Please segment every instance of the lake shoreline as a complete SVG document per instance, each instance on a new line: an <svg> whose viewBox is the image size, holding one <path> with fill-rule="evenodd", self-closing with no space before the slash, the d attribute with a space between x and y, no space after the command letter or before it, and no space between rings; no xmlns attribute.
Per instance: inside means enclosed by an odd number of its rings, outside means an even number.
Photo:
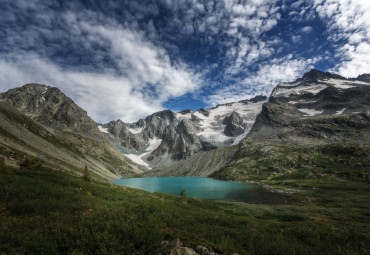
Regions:
<svg viewBox="0 0 370 255"><path fill-rule="evenodd" d="M257 204L285 204L293 202L292 192L283 192L257 182L243 182L223 180L219 180L214 178L201 176L185 177L172 176L170 177L150 177L130 178L118 179L111 182L112 184L139 189L150 192L160 192L175 195L180 195L184 190L189 198L197 198L216 201L243 202Z"/></svg>

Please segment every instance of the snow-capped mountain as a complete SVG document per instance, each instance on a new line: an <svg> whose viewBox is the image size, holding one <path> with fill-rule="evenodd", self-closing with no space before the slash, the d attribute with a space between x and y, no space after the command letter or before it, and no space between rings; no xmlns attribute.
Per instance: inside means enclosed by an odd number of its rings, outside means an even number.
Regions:
<svg viewBox="0 0 370 255"><path fill-rule="evenodd" d="M292 105L304 116L312 116L330 114L339 115L352 112L361 112L365 106L369 104L368 98L362 96L367 94L358 95L362 90L367 91L370 87L370 75L365 74L355 78L348 79L335 74L322 72L317 70L311 70L302 77L291 83L283 83L278 85L273 91L270 98L281 99L289 99L287 102Z"/></svg>
<svg viewBox="0 0 370 255"><path fill-rule="evenodd" d="M297 143L318 143L352 141L366 141L370 139L369 135L370 109L370 74L363 74L356 78L345 78L335 74L315 70L311 70L302 77L293 82L280 84L273 90L268 103L264 104L261 114L256 118L256 122L247 140L257 142L269 140L273 140Z"/></svg>
<svg viewBox="0 0 370 255"><path fill-rule="evenodd" d="M98 126L81 107L76 104L58 88L32 83L0 93L0 149L0 158L8 158L11 164L20 165L23 160L36 157L55 169L81 174L86 166L95 177L106 179L112 179L143 172L135 166L131 165L123 155L113 147L109 140L99 131Z"/></svg>
<svg viewBox="0 0 370 255"><path fill-rule="evenodd" d="M228 104L219 105L208 110L202 109L195 111L186 110L177 113L167 110L155 113L135 123L130 124L119 121L112 121L99 127L124 154L134 162L149 169L153 166L163 164L169 161L185 159L200 151L204 151L237 144L246 136L253 126L256 116L261 112L263 103L267 102L267 98L263 96L258 96L252 99Z"/></svg>

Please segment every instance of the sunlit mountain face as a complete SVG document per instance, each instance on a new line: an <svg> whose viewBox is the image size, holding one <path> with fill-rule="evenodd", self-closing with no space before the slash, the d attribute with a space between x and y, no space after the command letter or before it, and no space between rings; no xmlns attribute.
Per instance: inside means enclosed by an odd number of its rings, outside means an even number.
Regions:
<svg viewBox="0 0 370 255"><path fill-rule="evenodd" d="M86 110L94 120L102 123L114 119L132 122L160 110L167 109L175 110L209 108L217 104L239 101L261 95L269 95L277 83L293 81L312 68L338 73L345 77L355 77L370 70L370 2L366 0L344 0L256 1L198 1L194 0L178 1L60 1L55 0L43 1L1 0L0 7L0 88L2 92L26 83L35 82L58 87Z"/></svg>

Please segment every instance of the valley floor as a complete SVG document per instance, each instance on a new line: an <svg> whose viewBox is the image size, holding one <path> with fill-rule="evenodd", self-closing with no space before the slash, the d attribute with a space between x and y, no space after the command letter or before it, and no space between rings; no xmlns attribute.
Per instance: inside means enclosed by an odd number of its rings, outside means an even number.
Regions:
<svg viewBox="0 0 370 255"><path fill-rule="evenodd" d="M93 181L87 182L78 177L44 168L31 169L6 167L2 164L0 170L0 254L165 254L169 252L161 243L179 238L187 248L202 245L211 249L220 254L368 254L370 250L370 184L351 181L345 181L326 186L307 181L296 196L300 202L288 205L258 205L242 203L220 203L196 199L188 199L186 204L182 203L181 197L157 193L152 193Z"/></svg>

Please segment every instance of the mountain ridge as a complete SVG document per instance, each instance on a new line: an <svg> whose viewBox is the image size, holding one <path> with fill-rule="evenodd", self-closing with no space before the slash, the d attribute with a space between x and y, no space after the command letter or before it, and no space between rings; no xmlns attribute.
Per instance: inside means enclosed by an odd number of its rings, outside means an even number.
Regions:
<svg viewBox="0 0 370 255"><path fill-rule="evenodd" d="M15 88L0 94L0 100L4 103L19 110L32 119L53 130L90 137L105 144L110 144L109 150L125 155L142 170L147 170L154 167L157 171L161 168L171 169L172 164L178 166L183 162L191 162L197 153L211 151L220 148L236 145L241 142L239 146L243 147L247 142L261 143L275 141L289 143L322 143L325 139L332 142L353 141L368 141L368 107L370 99L369 90L370 74L363 74L355 78L345 78L339 75L327 72L322 72L314 69L292 82L278 84L273 90L269 98L262 96L258 96L247 100L217 105L209 109L200 108L196 111L186 110L176 112L165 110L154 113L133 123L126 123L120 120L112 121L101 125L94 122L82 108L77 105L58 88L37 84L27 84L19 88ZM212 157L213 153L203 153L204 157ZM350 127L357 129L356 134L352 134ZM332 130L328 127L333 125L337 128Z"/></svg>
<svg viewBox="0 0 370 255"><path fill-rule="evenodd" d="M125 123L120 120L114 121L101 125L100 129L105 131L105 132L112 142L116 143L124 154L136 161L138 155L147 162L157 167L168 164L168 161L175 161L187 159L199 151L206 151L235 144L241 140L252 127L255 117L259 112L262 105L268 98L261 95L251 99L232 103L218 105L207 110L202 108L196 111L192 111L188 109L178 112L174 112L170 110L165 110L154 113L134 123ZM157 148L155 148L148 154L147 149L152 141L156 139L161 140ZM228 117L233 116L237 116L238 121L227 121Z"/></svg>
<svg viewBox="0 0 370 255"><path fill-rule="evenodd" d="M100 131L98 127L82 108L78 106L59 89L37 84L28 84L23 87L13 89L0 94L0 157L5 159L12 165L21 165L23 161L41 159L44 164L54 169L71 172L78 175L82 173L85 166L89 169L93 178L104 179L114 179L141 172L135 166L131 166L125 157L115 149Z"/></svg>

